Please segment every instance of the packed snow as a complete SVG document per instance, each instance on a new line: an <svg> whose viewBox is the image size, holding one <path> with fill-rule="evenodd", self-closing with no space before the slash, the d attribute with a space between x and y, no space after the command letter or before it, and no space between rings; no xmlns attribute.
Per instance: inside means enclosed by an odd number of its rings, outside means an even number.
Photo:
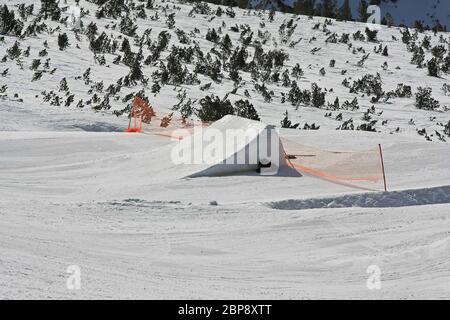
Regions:
<svg viewBox="0 0 450 320"><path fill-rule="evenodd" d="M159 12L160 21L139 20L138 33L152 27L152 38L167 29L162 8L167 5L167 14L175 12L176 27L189 32L198 27L201 33L194 38L207 53L214 45L204 38L208 29L226 24L223 29L238 46L239 33L227 31L231 25L248 24L256 32L264 20L266 29L274 38L264 45L265 50L281 48L289 54L287 68L300 64L304 72L298 83L300 89L310 89L313 82L327 89L327 102L351 100L358 96L360 110L331 110L281 102L281 94L290 90L277 83L266 83L274 95L270 104L255 90L249 73L241 72L243 82L236 93L228 96L233 101L244 98L244 88L250 92L250 100L264 123L279 125L287 109L292 122L315 123L321 126L319 130L280 129L280 136L325 150L365 150L381 144L384 150L388 193L373 192L316 178L307 174L299 176L262 176L253 172L217 177L185 178L196 171L196 167L174 165L169 156L175 142L147 131L139 134L122 133L128 122L126 115L117 116L112 113L125 108L124 95L144 88L156 111L165 114L172 112L180 89L186 90L189 98L199 99L212 92L222 97L234 89L233 81L226 76L219 84L200 74L201 85L165 85L156 96L143 86L124 88L119 99L111 99L111 109L95 112L88 106L81 108L50 105L42 99L41 91L58 91L60 80L65 76L76 101L91 99L90 86L74 79L91 66L93 82L105 81L105 88L130 71L124 64L111 64L115 56L106 54L107 66L96 64L84 34L78 43L72 30L64 29L72 46L61 52L56 44L58 34L41 34L20 41L22 49L31 46L31 57L23 60L24 68L10 60L0 64L0 71L9 67L8 75L0 78L0 86L7 84L6 96L0 98L0 299L67 299L165 299L337 299L415 299L450 298L450 146L436 136L436 131L445 136L443 124L450 122L450 98L441 90L449 76L429 77L426 70L410 64L411 54L402 43L399 29L382 27L377 36L389 49L389 58L373 52L374 43L351 41L371 54L362 67L357 64L363 55L362 51L353 54L346 44L324 43L329 35L321 31L325 19L277 14L273 22L268 22L268 13L235 9L236 17L189 16L192 5L175 2L155 2L160 6L148 11L149 16ZM353 117L356 125L372 105L370 96L352 93L341 83L346 77L351 82L378 71L381 75L384 91L394 90L399 83L410 85L414 94L419 86L429 86L440 105L439 111L416 109L414 96L375 103L376 132L335 129L343 123L335 117L342 112L344 121ZM48 52L54 73L44 73L42 80L30 82L33 73L28 66L37 56L45 39L49 44ZM278 29L284 21L292 18L298 25L291 39L302 41L292 47L279 41ZM366 24L334 22L325 27L339 34L365 30ZM95 5L82 1L81 5L92 13L82 18L85 26L94 20L102 30L115 20L94 18ZM72 291L67 285L69 266L79 266L81 287ZM381 289L370 289L368 267L379 266ZM0 58L15 43L16 37L6 36L0 47ZM437 45L440 36L449 39L449 33L427 33ZM143 66L144 73L149 79L158 66ZM163 62L178 37L173 35L169 48L163 52ZM431 141L416 132L425 128ZM210 82L212 87L203 92L199 87ZM334 68L327 67L331 59L337 60ZM326 77L319 74L322 67L326 68ZM384 61L389 62L386 71L381 68ZM319 21L322 25L319 30L312 30ZM334 117L324 117L331 111Z"/></svg>

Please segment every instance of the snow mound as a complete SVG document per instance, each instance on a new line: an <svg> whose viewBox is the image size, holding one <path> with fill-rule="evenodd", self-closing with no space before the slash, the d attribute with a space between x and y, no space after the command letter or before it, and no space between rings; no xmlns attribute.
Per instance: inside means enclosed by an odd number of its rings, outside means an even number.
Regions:
<svg viewBox="0 0 450 320"><path fill-rule="evenodd" d="M427 188L406 190L381 193L370 193L347 195L336 197L297 200L293 199L269 203L269 207L280 210L301 210L327 208L347 208L351 207L372 208L405 207L450 203L450 186L440 186L442 187Z"/></svg>

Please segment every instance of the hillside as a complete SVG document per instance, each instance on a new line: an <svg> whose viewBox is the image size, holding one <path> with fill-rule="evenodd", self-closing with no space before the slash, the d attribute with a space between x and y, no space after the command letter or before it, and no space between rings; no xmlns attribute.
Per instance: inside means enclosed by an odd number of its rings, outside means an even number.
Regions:
<svg viewBox="0 0 450 320"><path fill-rule="evenodd" d="M61 14L62 23L38 17L40 5L37 0L30 15L26 15L21 39L9 34L2 36L0 54L3 58L0 64L4 118L12 119L15 115L6 113L21 110L26 114L36 109L40 112L62 112L76 114L80 111L124 117L128 114L130 100L134 94L141 93L161 115L175 111L175 117L195 117L202 105L209 104L217 97L245 108L256 109L261 120L278 125L287 112L292 123L300 123L299 128L337 129L359 129L398 134L419 133L429 140L444 141L449 133L449 91L448 87L449 39L448 33L420 33L410 30L408 45L402 42L402 29L382 27L373 41L366 41L365 24L329 20L276 13L273 17L263 11L247 11L203 4L194 6L173 2L155 2L149 10L145 8L146 3L138 3L122 10L130 10L126 18L95 17L101 9L93 3L82 1L80 5L83 13L81 32L74 32L67 25L65 7ZM437 63L441 69L436 77L428 76L427 62L433 58L433 52L438 55ZM431 88L430 97L422 90L425 100L415 105L419 87ZM61 50L58 45L58 35L67 35L68 46ZM8 8L17 11L19 2L12 1ZM16 130L6 122L1 129ZM17 41L16 55L11 49ZM215 95L211 101L204 97ZM410 63L415 55L415 64ZM108 2L102 6L108 8Z"/></svg>

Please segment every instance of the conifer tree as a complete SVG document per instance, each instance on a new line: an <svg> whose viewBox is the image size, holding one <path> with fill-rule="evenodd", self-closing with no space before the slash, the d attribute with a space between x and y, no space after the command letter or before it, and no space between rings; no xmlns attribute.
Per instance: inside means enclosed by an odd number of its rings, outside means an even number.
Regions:
<svg viewBox="0 0 450 320"><path fill-rule="evenodd" d="M147 0L146 5L146 9L153 9L154 5L154 1L152 0Z"/></svg>
<svg viewBox="0 0 450 320"><path fill-rule="evenodd" d="M260 121L259 115L251 103L247 100L239 100L235 102L236 115L242 117L247 118L253 120Z"/></svg>
<svg viewBox="0 0 450 320"><path fill-rule="evenodd" d="M433 110L438 109L440 106L438 101L431 97L432 90L429 86L424 88L420 87L417 90L416 97L416 101L415 105L417 109Z"/></svg>
<svg viewBox="0 0 450 320"><path fill-rule="evenodd" d="M427 62L428 72L429 76L436 77L440 76L439 75L439 71L440 71L439 65L436 58L433 58Z"/></svg>
<svg viewBox="0 0 450 320"><path fill-rule="evenodd" d="M169 29L173 29L175 26L175 22L176 24L174 17L175 17L175 13L170 13L172 14L168 15L166 22L166 26L167 25Z"/></svg>
<svg viewBox="0 0 450 320"><path fill-rule="evenodd" d="M219 97L213 95L204 97L200 101L201 109L197 109L197 116L203 121L215 121L220 119L226 115L230 114L234 114L235 111L230 101L226 97L221 100Z"/></svg>
<svg viewBox="0 0 450 320"><path fill-rule="evenodd" d="M0 7L0 35L8 35L19 36L21 33L23 28L23 24L18 18L16 21L14 12L12 9L9 11L7 6L5 5L4 5Z"/></svg>
<svg viewBox="0 0 450 320"><path fill-rule="evenodd" d="M14 45L11 48L7 49L7 53L8 57L12 60L17 59L22 53L22 49L20 49L20 45L18 41L15 41Z"/></svg>
<svg viewBox="0 0 450 320"><path fill-rule="evenodd" d="M68 37L66 33L62 34L59 34L58 37L58 45L60 50L62 51L66 49L70 44L69 45Z"/></svg>
<svg viewBox="0 0 450 320"><path fill-rule="evenodd" d="M57 21L60 19L61 15L61 11L56 0L41 0L41 8L40 13L43 15L44 19L51 19Z"/></svg>
<svg viewBox="0 0 450 320"><path fill-rule="evenodd" d="M138 54L134 60L133 64L131 65L131 69L129 75L129 79L132 84L136 84L136 83L144 78L144 75L141 68L141 61L142 59L140 57L141 51L139 55L139 52Z"/></svg>
<svg viewBox="0 0 450 320"><path fill-rule="evenodd" d="M60 91L67 91L65 92L69 91L69 89L66 78L63 78L60 82L59 92Z"/></svg>
<svg viewBox="0 0 450 320"><path fill-rule="evenodd" d="M228 32L222 39L222 40L220 44L222 50L228 54L230 54L233 46L232 42L228 34Z"/></svg>

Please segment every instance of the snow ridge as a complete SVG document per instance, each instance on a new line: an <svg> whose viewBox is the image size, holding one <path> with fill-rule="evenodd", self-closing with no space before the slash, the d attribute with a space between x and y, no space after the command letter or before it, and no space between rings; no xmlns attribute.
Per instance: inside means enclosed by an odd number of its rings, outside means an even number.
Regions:
<svg viewBox="0 0 450 320"><path fill-rule="evenodd" d="M445 186L429 188L413 189L379 193L370 193L346 195L337 197L333 197L295 200L294 199L272 202L268 204L269 207L280 210L300 210L330 208L349 208L353 207L362 208L377 208L400 207L419 206L441 204L446 204L450 203L450 186Z"/></svg>

